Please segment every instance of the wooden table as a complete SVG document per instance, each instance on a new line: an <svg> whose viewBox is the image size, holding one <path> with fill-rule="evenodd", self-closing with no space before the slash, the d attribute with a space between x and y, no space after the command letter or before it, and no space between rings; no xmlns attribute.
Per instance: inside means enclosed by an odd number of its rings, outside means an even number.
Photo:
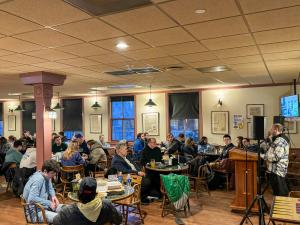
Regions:
<svg viewBox="0 0 300 225"><path fill-rule="evenodd" d="M279 196L275 196L272 203L270 215L270 220L276 222L274 221L280 222L296 224L300 224L300 210L298 214L296 208L300 206L300 198L284 197Z"/></svg>
<svg viewBox="0 0 300 225"><path fill-rule="evenodd" d="M163 164L156 164L156 166L154 168L150 167L151 166L147 164L146 167L147 170L154 171L160 173L178 173L187 172L189 167L189 166L184 164L180 164L175 166L167 166Z"/></svg>

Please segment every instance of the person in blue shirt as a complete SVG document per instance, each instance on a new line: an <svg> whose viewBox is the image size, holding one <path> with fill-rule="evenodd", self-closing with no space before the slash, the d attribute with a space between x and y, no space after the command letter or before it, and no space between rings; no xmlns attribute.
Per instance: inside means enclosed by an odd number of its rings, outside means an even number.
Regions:
<svg viewBox="0 0 300 225"><path fill-rule="evenodd" d="M204 153L208 152L211 148L211 145L208 144L208 138L205 136L203 136L199 142L198 149L198 153Z"/></svg>
<svg viewBox="0 0 300 225"><path fill-rule="evenodd" d="M135 155L135 159L138 161L139 161L141 156L141 152L145 147L145 137L144 133L138 133L137 135L137 139L135 141L133 146L133 150Z"/></svg>

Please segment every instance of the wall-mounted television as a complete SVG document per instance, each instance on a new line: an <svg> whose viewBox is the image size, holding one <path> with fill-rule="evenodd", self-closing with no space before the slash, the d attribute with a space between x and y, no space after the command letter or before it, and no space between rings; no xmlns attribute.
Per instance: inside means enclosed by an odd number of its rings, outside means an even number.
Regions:
<svg viewBox="0 0 300 225"><path fill-rule="evenodd" d="M293 95L289 96L285 96L281 97L281 114L282 116L287 118L294 117L299 117L299 99L298 95Z"/></svg>

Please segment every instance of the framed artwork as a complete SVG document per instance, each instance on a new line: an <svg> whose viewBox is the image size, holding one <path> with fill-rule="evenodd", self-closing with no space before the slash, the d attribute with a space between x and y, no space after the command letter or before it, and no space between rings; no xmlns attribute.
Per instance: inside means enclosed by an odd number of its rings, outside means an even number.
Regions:
<svg viewBox="0 0 300 225"><path fill-rule="evenodd" d="M102 114L90 114L90 133L98 134L102 133Z"/></svg>
<svg viewBox="0 0 300 225"><path fill-rule="evenodd" d="M159 136L159 113L157 112L153 112L149 113L142 113L142 129L145 134L145 132L149 133L150 136Z"/></svg>
<svg viewBox="0 0 300 225"><path fill-rule="evenodd" d="M252 123L251 122L247 122L247 136L249 139L253 139L253 132Z"/></svg>
<svg viewBox="0 0 300 225"><path fill-rule="evenodd" d="M289 134L296 134L297 132L297 121L284 121L284 126L285 128L284 133Z"/></svg>
<svg viewBox="0 0 300 225"><path fill-rule="evenodd" d="M229 111L212 111L211 114L211 133L214 134L228 134L229 132Z"/></svg>
<svg viewBox="0 0 300 225"><path fill-rule="evenodd" d="M8 131L16 131L16 115L8 115Z"/></svg>
<svg viewBox="0 0 300 225"><path fill-rule="evenodd" d="M251 119L252 116L264 116L264 104L247 104L246 107L247 118L250 119Z"/></svg>

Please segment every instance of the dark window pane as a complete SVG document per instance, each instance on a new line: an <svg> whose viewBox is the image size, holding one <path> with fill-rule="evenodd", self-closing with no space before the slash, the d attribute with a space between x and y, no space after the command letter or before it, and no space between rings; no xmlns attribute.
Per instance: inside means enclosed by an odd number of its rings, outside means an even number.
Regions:
<svg viewBox="0 0 300 225"><path fill-rule="evenodd" d="M122 102L120 101L115 101L113 102L112 103L112 116L113 120L115 118L123 118L122 106Z"/></svg>
<svg viewBox="0 0 300 225"><path fill-rule="evenodd" d="M123 129L124 135L124 139L126 139L128 141L134 141L134 120L123 120L124 130Z"/></svg>
<svg viewBox="0 0 300 225"><path fill-rule="evenodd" d="M184 119L176 120L172 119L174 120L170 120L170 129L172 134L176 137L181 133L184 133L186 138L188 137L192 137L195 141L198 141L199 140L198 127L198 119Z"/></svg>
<svg viewBox="0 0 300 225"><path fill-rule="evenodd" d="M124 103L123 101L124 111L124 118L134 118L134 112L135 114L134 110L135 112L134 107L134 101L125 101Z"/></svg>
<svg viewBox="0 0 300 225"><path fill-rule="evenodd" d="M112 140L122 140L123 138L122 124L122 120L112 120Z"/></svg>
<svg viewBox="0 0 300 225"><path fill-rule="evenodd" d="M66 130L68 131L64 131L64 134L68 140L71 140L73 136L79 133L83 135L83 132L81 131L74 131Z"/></svg>
<svg viewBox="0 0 300 225"><path fill-rule="evenodd" d="M27 130L30 131L31 134L34 134L36 131L36 120L34 119L32 119L32 113L34 113L36 112L35 107L36 109L35 101L25 101L21 103L25 111L22 112L22 126L23 130Z"/></svg>
<svg viewBox="0 0 300 225"><path fill-rule="evenodd" d="M0 135L3 136L4 135L3 130L3 121L0 121Z"/></svg>
<svg viewBox="0 0 300 225"><path fill-rule="evenodd" d="M62 101L64 109L63 112L63 130L66 131L72 131L83 130L82 125L82 99L63 99Z"/></svg>

